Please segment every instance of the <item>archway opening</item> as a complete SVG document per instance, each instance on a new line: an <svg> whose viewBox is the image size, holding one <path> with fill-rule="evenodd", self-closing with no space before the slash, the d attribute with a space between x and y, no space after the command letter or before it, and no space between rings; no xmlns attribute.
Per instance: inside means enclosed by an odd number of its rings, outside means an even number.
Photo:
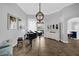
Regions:
<svg viewBox="0 0 79 59"><path fill-rule="evenodd" d="M68 35L73 34L72 36L74 36L71 38L79 39L79 17L75 17L77 18L72 18L68 20L67 25L67 33Z"/></svg>
<svg viewBox="0 0 79 59"><path fill-rule="evenodd" d="M74 47L78 47L79 45L79 39L78 41L79 37L79 17L74 17L76 18L72 18L67 21L67 29L68 41L70 44L69 46Z"/></svg>

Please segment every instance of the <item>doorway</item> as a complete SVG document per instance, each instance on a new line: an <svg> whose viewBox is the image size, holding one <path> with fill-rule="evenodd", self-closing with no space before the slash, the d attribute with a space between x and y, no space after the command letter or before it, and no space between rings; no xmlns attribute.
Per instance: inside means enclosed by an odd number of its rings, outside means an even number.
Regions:
<svg viewBox="0 0 79 59"><path fill-rule="evenodd" d="M41 31L42 33L43 35L44 33L44 22L39 22L41 23L37 22L37 31Z"/></svg>
<svg viewBox="0 0 79 59"><path fill-rule="evenodd" d="M67 29L68 41L70 45L70 47L78 47L79 43L79 17L74 17L76 18L72 18L67 21Z"/></svg>

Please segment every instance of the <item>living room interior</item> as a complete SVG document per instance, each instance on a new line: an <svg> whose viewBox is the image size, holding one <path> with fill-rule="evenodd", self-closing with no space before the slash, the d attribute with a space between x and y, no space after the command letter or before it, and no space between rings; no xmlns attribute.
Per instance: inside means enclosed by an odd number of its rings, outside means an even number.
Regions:
<svg viewBox="0 0 79 59"><path fill-rule="evenodd" d="M0 56L79 56L79 25L79 3L0 3Z"/></svg>

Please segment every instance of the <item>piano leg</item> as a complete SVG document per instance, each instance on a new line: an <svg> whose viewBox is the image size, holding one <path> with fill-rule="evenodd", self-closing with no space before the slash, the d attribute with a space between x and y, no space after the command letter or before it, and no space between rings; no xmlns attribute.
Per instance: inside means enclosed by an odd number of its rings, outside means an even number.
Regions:
<svg viewBox="0 0 79 59"><path fill-rule="evenodd" d="M30 41L30 44L32 48L32 39L28 40Z"/></svg>

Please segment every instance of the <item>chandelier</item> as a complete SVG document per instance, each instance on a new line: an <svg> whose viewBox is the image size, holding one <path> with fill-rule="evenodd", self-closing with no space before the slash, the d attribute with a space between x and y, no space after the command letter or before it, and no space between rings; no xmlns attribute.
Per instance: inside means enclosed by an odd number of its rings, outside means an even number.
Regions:
<svg viewBox="0 0 79 59"><path fill-rule="evenodd" d="M39 3L39 10L36 15L36 19L40 22L44 19L44 15L41 11L41 3Z"/></svg>

